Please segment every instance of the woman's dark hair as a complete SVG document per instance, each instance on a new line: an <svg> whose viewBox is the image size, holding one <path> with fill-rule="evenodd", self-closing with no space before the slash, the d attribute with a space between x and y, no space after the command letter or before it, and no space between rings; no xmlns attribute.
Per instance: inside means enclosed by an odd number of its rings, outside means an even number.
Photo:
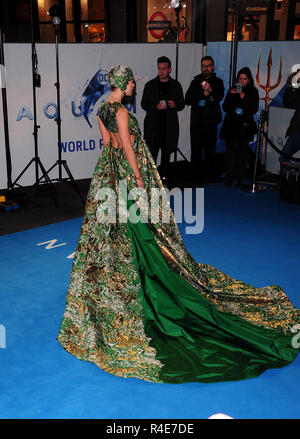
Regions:
<svg viewBox="0 0 300 439"><path fill-rule="evenodd" d="M236 82L237 82L239 77L241 74L245 74L249 80L249 85L253 87L254 85L254 80L251 71L249 67L244 67L240 69L237 75Z"/></svg>

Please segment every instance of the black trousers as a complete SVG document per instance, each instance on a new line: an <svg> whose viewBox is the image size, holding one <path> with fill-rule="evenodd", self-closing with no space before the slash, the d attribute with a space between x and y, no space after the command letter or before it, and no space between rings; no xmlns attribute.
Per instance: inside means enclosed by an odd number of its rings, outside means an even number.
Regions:
<svg viewBox="0 0 300 439"><path fill-rule="evenodd" d="M151 153L154 159L155 163L157 163L157 158L160 149L161 153L160 174L161 178L167 177L170 160L170 157L172 152L167 149L167 141L166 136L167 138L166 129L166 121L164 117L162 117L158 125L155 130L156 135L154 140L153 138L149 143L145 138Z"/></svg>
<svg viewBox="0 0 300 439"><path fill-rule="evenodd" d="M247 160L247 150L250 140L249 136L242 136L238 137L234 137L225 139L226 144L225 165L225 169L227 177L236 175L239 180L241 180L245 177L245 173Z"/></svg>
<svg viewBox="0 0 300 439"><path fill-rule="evenodd" d="M216 145L217 137L217 125L209 125L201 126L194 124L190 126L191 152L191 158L193 177L198 179L201 178L207 179L215 177L214 162L214 157ZM204 175L199 175L200 169L204 170ZM202 164L204 166L199 166Z"/></svg>
<svg viewBox="0 0 300 439"><path fill-rule="evenodd" d="M160 172L160 176L165 178L168 174L168 170L170 161L170 157L172 153L171 151L167 151L166 147L162 142L161 146L159 143L155 143L154 145L148 144L149 149L152 155L155 162L156 164L159 151L161 148L161 157Z"/></svg>

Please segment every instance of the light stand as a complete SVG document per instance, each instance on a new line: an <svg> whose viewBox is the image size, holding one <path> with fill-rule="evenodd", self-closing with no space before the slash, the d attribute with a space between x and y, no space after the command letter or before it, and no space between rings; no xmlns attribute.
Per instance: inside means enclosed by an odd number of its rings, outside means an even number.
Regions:
<svg viewBox="0 0 300 439"><path fill-rule="evenodd" d="M240 0L232 0L233 11L232 18L232 36L234 28L234 38L231 39L231 45L230 66L230 70L229 85L234 87L236 78L237 56L238 52L238 46L240 35Z"/></svg>
<svg viewBox="0 0 300 439"><path fill-rule="evenodd" d="M27 170L34 162L35 166L35 183L32 187L38 187L40 180L44 178L47 186L57 207L57 202L55 196L55 190L47 173L38 155L38 130L40 127L37 123L36 98L36 88L40 86L40 76L37 68L38 62L35 45L34 39L33 22L33 0L31 0L31 30L32 66L33 95L34 122L34 130L33 134L34 138L34 151L35 155L26 166L11 186L16 186L14 185L21 186L17 183ZM39 177L39 167L43 176Z"/></svg>
<svg viewBox="0 0 300 439"><path fill-rule="evenodd" d="M4 122L5 147L6 155L7 179L7 188L9 192L12 187L12 182L11 178L12 172L11 158L10 149L9 139L8 120L7 104L6 87L5 68L4 57L3 34L2 26L0 24L0 70L1 68L0 75L2 94L3 118Z"/></svg>
<svg viewBox="0 0 300 439"><path fill-rule="evenodd" d="M62 160L61 137L61 123L60 100L60 91L59 68L59 61L58 38L58 27L60 23L59 12L59 8L57 5L53 5L49 10L49 14L52 18L52 22L55 27L55 37L56 59L56 81L55 86L57 90L57 116L55 120L57 124L58 142L58 160L52 165L48 171L48 173L58 166L58 170L59 176L57 181L68 181L73 187L82 201L83 205L85 204L75 181L69 167L68 166L66 160ZM69 178L62 178L62 168L64 168Z"/></svg>
<svg viewBox="0 0 300 439"><path fill-rule="evenodd" d="M182 9L182 5L181 4L183 0L171 0L171 6L175 8L174 9L176 16L177 31L176 36L176 63L175 68L176 66L175 73L175 78L177 81L178 77L178 64L179 44L179 32L185 28L185 26L180 26L179 17L179 13ZM184 160L188 162L187 158L184 155L181 150L177 147L174 153L174 162L177 162L177 152L179 152L184 159Z"/></svg>
<svg viewBox="0 0 300 439"><path fill-rule="evenodd" d="M242 188L243 191L254 194L256 193L260 193L265 192L267 188L265 186L261 185L257 185L256 181L257 173L257 168L258 158L260 150L262 136L264 124L268 119L268 111L262 110L262 111L259 118L258 125L258 129L256 145L255 162L253 177L252 185L243 185Z"/></svg>

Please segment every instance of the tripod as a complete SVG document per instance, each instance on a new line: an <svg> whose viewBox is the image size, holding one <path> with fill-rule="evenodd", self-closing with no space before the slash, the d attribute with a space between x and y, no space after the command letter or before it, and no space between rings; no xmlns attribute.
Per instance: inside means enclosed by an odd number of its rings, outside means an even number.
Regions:
<svg viewBox="0 0 300 439"><path fill-rule="evenodd" d="M7 186L8 192L11 190L12 186L11 174L12 172L11 158L10 149L9 139L8 120L7 102L6 87L4 53L2 26L0 22L0 69L1 69L0 73L0 77L2 93L3 118L4 122L4 128L5 146L6 156L7 178Z"/></svg>
<svg viewBox="0 0 300 439"><path fill-rule="evenodd" d="M83 205L85 204L71 172L67 164L66 160L62 160L61 139L61 131L60 94L59 68L59 63L58 40L58 26L60 22L60 18L58 16L54 16L52 20L55 27L55 37L56 59L56 81L55 85L57 90L57 116L55 120L57 124L58 134L58 160L50 168L47 172L47 174L53 170L58 165L58 173L59 175L57 181L68 181L73 187L82 201ZM63 167L66 172L69 178L62 178L62 171Z"/></svg>
<svg viewBox="0 0 300 439"><path fill-rule="evenodd" d="M35 155L26 166L17 178L12 184L12 188L13 186L21 186L17 183L31 165L35 163L35 183L32 188L39 185L40 180L44 178L47 186L57 207L57 202L55 196L55 190L47 173L38 155L38 130L41 126L37 125L36 96L36 88L40 86L40 76L37 68L38 62L35 45L34 39L33 28L33 0L31 0L31 30L32 66L33 93L34 124L34 130L33 134L34 138L34 149ZM43 177L39 177L39 170L41 171Z"/></svg>

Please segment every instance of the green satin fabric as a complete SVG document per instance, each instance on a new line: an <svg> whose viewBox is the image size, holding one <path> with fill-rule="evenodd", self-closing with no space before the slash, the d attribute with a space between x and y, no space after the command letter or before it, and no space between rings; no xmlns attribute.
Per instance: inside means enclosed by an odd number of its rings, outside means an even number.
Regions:
<svg viewBox="0 0 300 439"><path fill-rule="evenodd" d="M136 266L140 277L140 290L145 316L144 320L146 335L151 338L150 344L154 347L157 353L157 357L163 365L160 376L162 381L171 383L232 381L255 377L259 375L268 368L278 368L286 365L293 361L297 355L298 350L294 349L291 342L292 336L286 336L276 330L263 328L250 323L237 316L220 311L182 278L169 268L156 242L151 230L151 225L140 222L136 224L128 222L128 229L131 237Z"/></svg>

